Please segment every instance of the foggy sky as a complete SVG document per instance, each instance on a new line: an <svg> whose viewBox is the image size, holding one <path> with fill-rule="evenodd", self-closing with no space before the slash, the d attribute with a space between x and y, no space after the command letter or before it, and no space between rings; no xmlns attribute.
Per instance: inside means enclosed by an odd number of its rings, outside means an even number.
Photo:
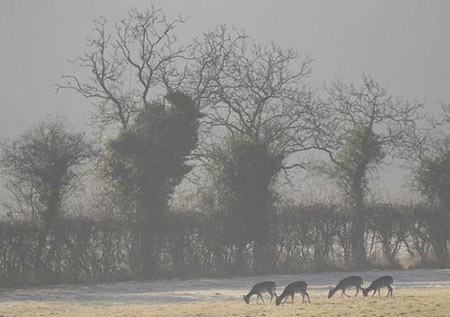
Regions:
<svg viewBox="0 0 450 317"><path fill-rule="evenodd" d="M152 1L157 7L162 8L169 18L179 14L189 19L177 32L183 41L188 41L219 24L226 23L245 30L251 36L262 42L273 40L284 48L292 48L307 54L314 59L311 82L316 89L338 77L346 82L358 84L363 71L399 96L426 103L426 109L436 113L439 101L450 102L450 1L389 0L377 1L316 1L270 1L266 0L236 1L201 0L179 1ZM61 81L61 75L70 73L77 74L80 70L66 61L83 54L86 37L90 35L94 19L102 15L112 22L126 15L126 10L131 7L142 9L150 5L151 1L89 0L66 1L50 0L31 1L19 0L1 0L0 5L0 139L13 138L50 113L67 117L70 124L80 129L88 129L90 112L93 108L88 101L71 92L64 92L56 95L54 85ZM383 180L389 184L397 181L392 176Z"/></svg>

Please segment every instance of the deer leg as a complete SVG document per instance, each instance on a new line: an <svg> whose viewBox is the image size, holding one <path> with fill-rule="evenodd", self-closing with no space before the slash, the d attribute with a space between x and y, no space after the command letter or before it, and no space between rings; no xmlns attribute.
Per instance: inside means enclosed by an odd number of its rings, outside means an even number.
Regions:
<svg viewBox="0 0 450 317"><path fill-rule="evenodd" d="M258 300L259 298L262 302L263 304L264 302L264 300L261 294L259 292L257 295L257 303L258 305Z"/></svg>
<svg viewBox="0 0 450 317"><path fill-rule="evenodd" d="M381 297L381 294L380 289L379 287L378 292L379 297Z"/></svg>
<svg viewBox="0 0 450 317"><path fill-rule="evenodd" d="M310 303L310 298L308 293L306 291L305 294L306 295L308 299L308 303Z"/></svg>
<svg viewBox="0 0 450 317"><path fill-rule="evenodd" d="M294 303L294 292L291 296L292 300L292 306Z"/></svg>
<svg viewBox="0 0 450 317"><path fill-rule="evenodd" d="M343 294L344 294L348 297L350 298L351 296L344 292L346 291L344 289Z"/></svg>
<svg viewBox="0 0 450 317"><path fill-rule="evenodd" d="M301 292L302 299L302 303L304 303L305 299L305 295L302 293Z"/></svg>
<svg viewBox="0 0 450 317"><path fill-rule="evenodd" d="M392 287L388 286L388 292L387 297L392 296L393 291Z"/></svg>
<svg viewBox="0 0 450 317"><path fill-rule="evenodd" d="M271 295L270 299L270 303L271 303L273 298L273 294L274 293L270 292L270 297Z"/></svg>
<svg viewBox="0 0 450 317"><path fill-rule="evenodd" d="M356 298L359 292L359 288L358 289L357 287L355 296Z"/></svg>
<svg viewBox="0 0 450 317"><path fill-rule="evenodd" d="M359 287L360 292L361 290L362 295L365 295L364 294L364 290L360 285ZM363 297L364 297L365 296L363 296Z"/></svg>

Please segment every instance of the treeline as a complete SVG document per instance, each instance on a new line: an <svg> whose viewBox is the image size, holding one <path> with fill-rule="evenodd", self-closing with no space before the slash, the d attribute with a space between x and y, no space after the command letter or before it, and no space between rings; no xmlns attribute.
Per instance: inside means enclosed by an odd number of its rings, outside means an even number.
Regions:
<svg viewBox="0 0 450 317"><path fill-rule="evenodd" d="M133 269L134 263L132 227L120 220L61 219L53 231L45 231L43 227L29 222L2 222L0 229L0 283L5 286L11 286L62 283L129 280L134 277ZM330 270L345 270L351 268L350 215L336 206L315 205L311 206L290 206L276 215L276 230L265 238L273 243L274 253L269 261L274 263L270 273L288 274ZM217 229L221 226L217 218L191 214L175 214L166 219L166 230L155 238L154 247L159 251L156 263L160 278L225 277L255 274L254 243L249 243L242 248L231 243L229 238L223 237ZM374 205L368 217L364 245L370 268L428 268L445 266L447 254L443 234L448 234L449 217L441 211L421 206L404 206Z"/></svg>
<svg viewBox="0 0 450 317"><path fill-rule="evenodd" d="M200 276L222 276L339 268L360 269L376 266L399 267L408 254L419 261L417 265L446 267L449 262L448 253L450 202L450 141L446 129L450 121L450 107L443 104L441 117L434 119L423 112L422 104L396 96L369 76L363 74L360 86L337 81L320 90L310 89L311 59L306 55L271 43L266 45L257 42L242 31L222 25L183 45L175 32L185 21L179 18L170 21L160 10L153 7L145 11L130 10L127 17L111 25L106 19L97 19L83 55L74 60L81 74L66 74L57 89L72 91L91 101L95 108L92 124L102 132L106 130L111 137L94 142L83 133L70 130L62 119L50 119L40 123L14 140L2 142L0 162L2 181L9 195L3 204L4 216L1 227L1 269L3 281L10 284ZM414 180L414 189L423 196L423 205L405 207L376 204L370 184L384 163L402 159ZM339 192L340 201L308 207L287 203L280 180L284 178L295 181L295 170L307 170L313 177L327 179ZM180 183L198 192L182 211L183 199L175 190Z"/></svg>

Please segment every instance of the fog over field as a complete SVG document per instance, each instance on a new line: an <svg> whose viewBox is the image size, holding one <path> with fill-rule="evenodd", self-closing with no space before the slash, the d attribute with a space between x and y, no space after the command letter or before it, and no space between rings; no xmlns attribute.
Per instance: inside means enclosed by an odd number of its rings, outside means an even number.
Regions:
<svg viewBox="0 0 450 317"><path fill-rule="evenodd" d="M331 273L300 275L287 275L232 279L201 279L197 280L146 282L142 283L126 282L92 285L79 285L75 286L61 285L51 287L1 290L0 313L6 316L60 316L64 317L75 316L115 316L119 317L162 316L166 317L185 316L205 317L210 316L274 316L299 315L308 317L317 316L345 316L350 313L365 316L413 316L446 317L450 308L448 297L450 290L450 270L413 270L409 271L395 271ZM301 303L300 296L296 296L294 305L288 304L277 306L268 302L267 294L265 303L256 305L253 297L249 305L243 302L242 297L253 283L263 280L275 280L278 284L278 295L287 283L300 279L306 280L311 284L308 290L312 303ZM383 274L391 274L394 278L394 296L389 298L384 297L386 290L382 290L382 297L364 298L360 295L356 298L339 298L339 295L327 300L328 287L334 286L338 280L348 274L358 274L364 277L366 287L370 280ZM353 295L354 291L349 289L348 294Z"/></svg>
<svg viewBox="0 0 450 317"><path fill-rule="evenodd" d="M243 0L115 0L43 1L0 0L0 260L0 317L25 316L229 316L359 316L450 316L450 1L395 0ZM267 280L276 282L278 295L291 281L307 281L312 303L285 305L246 303L241 298L255 283ZM387 274L394 278L394 297L326 298L330 288L348 275L362 276L364 289L376 278Z"/></svg>
<svg viewBox="0 0 450 317"><path fill-rule="evenodd" d="M382 275L390 275L394 277L394 295L398 289L429 288L441 288L450 287L450 269L444 270L420 270L398 271L366 271L287 275L281 275L220 279L205 279L144 282L124 282L90 285L60 285L47 287L6 290L1 291L1 301L9 302L32 301L67 301L75 303L97 302L114 303L144 303L148 304L157 303L212 301L241 301L242 295L246 294L255 283L268 280L275 281L277 285L277 293L281 294L283 287L294 281L301 280L307 281L309 290L315 292L316 298L312 297L313 302L319 295L321 299L326 298L329 288L335 286L339 280L347 276L354 275L362 276L364 281L364 287L368 287L371 281ZM354 294L354 290L349 290L348 294ZM254 296L252 302L256 300Z"/></svg>

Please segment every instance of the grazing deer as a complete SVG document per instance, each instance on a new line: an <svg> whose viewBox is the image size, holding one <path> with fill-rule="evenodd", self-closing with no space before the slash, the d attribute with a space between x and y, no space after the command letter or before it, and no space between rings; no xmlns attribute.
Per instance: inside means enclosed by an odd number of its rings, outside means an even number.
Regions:
<svg viewBox="0 0 450 317"><path fill-rule="evenodd" d="M292 306L294 302L294 294L299 292L302 296L302 304L305 300L305 295L308 299L309 304L310 302L310 298L308 293L306 292L307 288L307 283L303 281L296 281L298 282L294 282L287 285L280 296L276 298L276 305L279 306L283 299L285 299L283 303L286 302L287 299L290 295L292 299Z"/></svg>
<svg viewBox="0 0 450 317"><path fill-rule="evenodd" d="M271 281L267 281L265 282L261 282L254 285L248 294L243 296L244 301L248 304L249 304L250 298L252 296L255 294L257 295L256 302L258 305L258 298L260 298L264 303L264 300L261 294L266 292L270 294L271 295L270 302L272 302L272 300L273 296L277 297L276 292L275 294L276 287L275 283Z"/></svg>
<svg viewBox="0 0 450 317"><path fill-rule="evenodd" d="M368 293L373 290L373 293L372 298L378 290L379 298L380 296L380 289L385 287L389 290L386 297L392 296L393 292L393 290L391 286L393 283L393 277L391 276L382 276L373 281L368 288L364 289L363 292L364 297L367 297Z"/></svg>
<svg viewBox="0 0 450 317"><path fill-rule="evenodd" d="M329 299L333 296L336 291L341 290L342 290L341 299L344 294L348 297L350 297L349 295L345 293L346 288L355 287L357 291L355 295L355 297L357 296L360 290L363 291L365 290L360 286L364 283L363 282L362 278L358 276L351 276L343 279L339 282L335 288L330 289L328 297Z"/></svg>

